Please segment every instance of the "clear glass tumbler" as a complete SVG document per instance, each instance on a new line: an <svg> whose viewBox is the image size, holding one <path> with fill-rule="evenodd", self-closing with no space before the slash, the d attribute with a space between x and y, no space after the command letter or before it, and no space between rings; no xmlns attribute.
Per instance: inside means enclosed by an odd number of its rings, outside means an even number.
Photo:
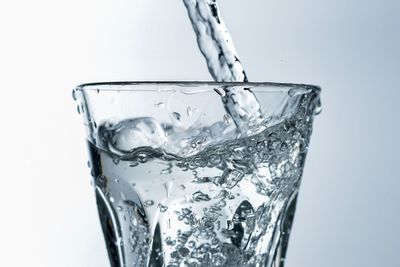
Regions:
<svg viewBox="0 0 400 267"><path fill-rule="evenodd" d="M73 92L79 111L84 115L91 167L99 215L108 251L111 266L208 266L283 266L301 178L312 129L313 117L320 112L320 88L311 85L260 83L168 82L117 82L79 85ZM232 103L239 105L235 115L226 105L229 92L252 94L257 103L245 101L232 97ZM255 103L262 113L256 122L246 119L245 112L254 108ZM241 123L237 123L234 116L241 117Z"/></svg>

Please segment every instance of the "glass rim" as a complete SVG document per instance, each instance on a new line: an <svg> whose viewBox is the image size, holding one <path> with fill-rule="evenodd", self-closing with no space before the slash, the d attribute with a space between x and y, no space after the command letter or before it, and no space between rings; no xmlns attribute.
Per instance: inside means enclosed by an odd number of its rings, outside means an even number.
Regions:
<svg viewBox="0 0 400 267"><path fill-rule="evenodd" d="M216 86L216 87L243 86L256 87L264 91L275 91L277 90L288 91L293 88L299 88L308 89L320 93L321 89L320 86L308 84L296 83L265 82L226 82L204 81L111 81L109 82L97 82L83 83L76 86L74 90L81 91L90 91L94 90L99 91L158 91L160 88L141 88L127 87L130 86L163 86L182 86L187 90L191 87L207 86L211 87ZM167 87L161 91L169 91ZM104 86L110 86L105 89ZM170 90L175 90L175 88Z"/></svg>

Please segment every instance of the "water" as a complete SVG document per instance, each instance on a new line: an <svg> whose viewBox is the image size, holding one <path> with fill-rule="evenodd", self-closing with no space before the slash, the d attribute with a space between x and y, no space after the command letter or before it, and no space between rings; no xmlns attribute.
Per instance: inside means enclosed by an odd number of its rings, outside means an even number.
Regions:
<svg viewBox="0 0 400 267"><path fill-rule="evenodd" d="M215 81L226 82L243 82L247 81L247 76L237 53L232 39L219 11L218 5L215 0L183 0L196 35L199 48L206 60L209 71Z"/></svg>
<svg viewBox="0 0 400 267"><path fill-rule="evenodd" d="M224 82L247 82L247 76L237 53L232 39L219 11L218 5L215 0L183 0L197 38L197 42L200 50L206 60L209 71L215 81ZM239 128L245 125L254 125L259 124L262 120L262 113L257 99L250 89L227 88L216 91L221 95L224 106L228 113Z"/></svg>
<svg viewBox="0 0 400 267"><path fill-rule="evenodd" d="M237 139L208 143L199 150L197 146L192 146L197 136L188 134L189 141L182 144L180 132L172 125L161 125L151 118L128 119L115 124L103 123L98 128L96 146L89 142L90 158L100 218L112 266L280 266L285 252L305 157L311 132L312 114L306 110L311 98L303 98L295 113L253 135L241 137L240 131L236 131ZM217 133L226 129L213 125L208 128ZM193 133L199 129L192 129Z"/></svg>

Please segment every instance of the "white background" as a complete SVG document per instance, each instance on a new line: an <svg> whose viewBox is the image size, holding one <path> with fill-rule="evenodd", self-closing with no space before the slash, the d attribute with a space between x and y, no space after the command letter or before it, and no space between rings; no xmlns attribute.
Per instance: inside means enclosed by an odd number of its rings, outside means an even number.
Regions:
<svg viewBox="0 0 400 267"><path fill-rule="evenodd" d="M182 3L177 0L77 0L61 1L39 0L2 1L0 9L0 115L1 121L0 266L52 267L57 266L100 267L108 265L86 164L87 158L82 121L71 98L71 89L80 82L127 80L210 80L205 64L197 48L194 35ZM301 0L220 0L221 9L251 81L263 81L311 83L322 86L323 112L316 120L288 254L287 267L352 267L399 266L400 234L400 182L399 165L400 31L400 2L396 0L337 0L333 1Z"/></svg>

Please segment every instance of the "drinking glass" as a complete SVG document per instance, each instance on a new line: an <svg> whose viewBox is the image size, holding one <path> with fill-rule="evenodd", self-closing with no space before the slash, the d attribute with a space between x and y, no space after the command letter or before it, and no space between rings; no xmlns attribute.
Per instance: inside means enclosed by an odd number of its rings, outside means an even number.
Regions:
<svg viewBox="0 0 400 267"><path fill-rule="evenodd" d="M100 220L107 248L111 266L261 266L274 267L283 266L304 164L312 130L314 116L320 112L320 88L312 85L267 83L166 82L115 82L79 85L73 92L79 112L83 114L87 137L91 172ZM225 105L230 92L249 94L256 99L255 104L231 95L231 102L236 105L236 115ZM246 117L246 111L257 108L262 112L256 121Z"/></svg>

